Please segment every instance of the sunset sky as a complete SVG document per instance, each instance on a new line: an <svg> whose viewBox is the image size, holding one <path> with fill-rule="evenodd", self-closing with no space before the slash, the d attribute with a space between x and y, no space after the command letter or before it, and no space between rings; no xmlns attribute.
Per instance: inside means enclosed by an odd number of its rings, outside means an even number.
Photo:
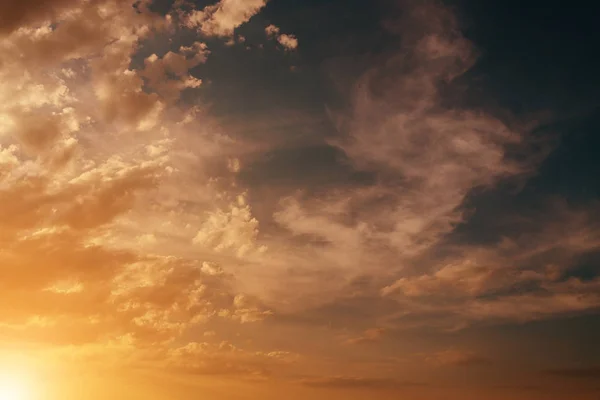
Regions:
<svg viewBox="0 0 600 400"><path fill-rule="evenodd" d="M600 400L600 67L599 7L576 1L373 0L0 0L0 400L277 400L282 399L531 400Z"/></svg>

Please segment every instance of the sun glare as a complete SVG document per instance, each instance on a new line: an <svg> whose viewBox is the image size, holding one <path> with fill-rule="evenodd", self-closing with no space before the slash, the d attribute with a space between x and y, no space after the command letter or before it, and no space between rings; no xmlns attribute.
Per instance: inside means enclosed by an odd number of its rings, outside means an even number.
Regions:
<svg viewBox="0 0 600 400"><path fill-rule="evenodd" d="M0 376L0 400L33 400L31 393L31 388L30 383L23 376L17 375L6 375L4 376Z"/></svg>

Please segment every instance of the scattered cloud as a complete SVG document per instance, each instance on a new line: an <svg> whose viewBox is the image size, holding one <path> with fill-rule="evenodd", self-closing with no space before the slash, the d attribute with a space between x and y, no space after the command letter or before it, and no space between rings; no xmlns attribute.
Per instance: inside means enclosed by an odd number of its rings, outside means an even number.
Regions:
<svg viewBox="0 0 600 400"><path fill-rule="evenodd" d="M297 38L293 35L285 34L280 34L277 39L280 44L287 50L291 51L297 49L299 43Z"/></svg>
<svg viewBox="0 0 600 400"><path fill-rule="evenodd" d="M284 34L280 33L280 28L274 25L270 25L265 28L265 32L268 38L272 38L276 39L283 48L288 51L296 50L298 46L299 42L295 35L288 34Z"/></svg>
<svg viewBox="0 0 600 400"><path fill-rule="evenodd" d="M272 24L265 28L265 33L266 33L268 37L276 37L280 32L280 28Z"/></svg>

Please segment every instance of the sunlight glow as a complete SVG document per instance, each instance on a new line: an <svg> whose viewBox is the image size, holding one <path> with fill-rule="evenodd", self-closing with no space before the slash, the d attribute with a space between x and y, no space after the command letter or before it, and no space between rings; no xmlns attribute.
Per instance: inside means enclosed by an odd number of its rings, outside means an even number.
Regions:
<svg viewBox="0 0 600 400"><path fill-rule="evenodd" d="M25 377L21 375L12 374L10 375L6 375L0 376L0 400L33 400L31 393L31 385Z"/></svg>

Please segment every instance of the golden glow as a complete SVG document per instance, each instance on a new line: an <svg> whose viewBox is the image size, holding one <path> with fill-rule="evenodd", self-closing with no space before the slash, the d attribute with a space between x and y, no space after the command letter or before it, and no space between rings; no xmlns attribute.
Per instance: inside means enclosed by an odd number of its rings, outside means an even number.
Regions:
<svg viewBox="0 0 600 400"><path fill-rule="evenodd" d="M0 377L0 400L34 400L31 387L32 383L27 378L24 374L16 374L3 374Z"/></svg>

